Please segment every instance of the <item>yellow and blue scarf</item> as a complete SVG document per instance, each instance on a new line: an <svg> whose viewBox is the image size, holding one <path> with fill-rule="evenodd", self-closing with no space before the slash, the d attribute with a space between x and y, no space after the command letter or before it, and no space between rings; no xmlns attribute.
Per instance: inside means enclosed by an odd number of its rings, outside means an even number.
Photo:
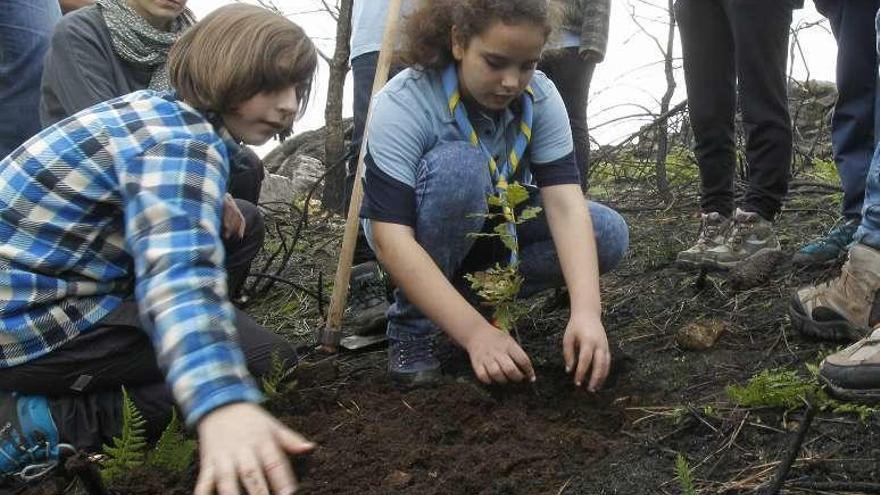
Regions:
<svg viewBox="0 0 880 495"><path fill-rule="evenodd" d="M515 249L511 250L510 264L515 265L518 261L518 241L513 212L507 200L507 190L509 183L516 173L531 139L534 105L534 93L530 85L521 94L521 117L519 125L519 132L516 137L512 148L505 161L499 165L493 156L492 152L482 143L476 131L470 121L465 107L462 103L458 85L458 76L455 64L450 64L444 71L442 75L443 88L447 97L449 111L454 118L460 132L473 145L480 148L483 153L487 158L488 166L494 186L495 193L500 200L508 232L513 237Z"/></svg>

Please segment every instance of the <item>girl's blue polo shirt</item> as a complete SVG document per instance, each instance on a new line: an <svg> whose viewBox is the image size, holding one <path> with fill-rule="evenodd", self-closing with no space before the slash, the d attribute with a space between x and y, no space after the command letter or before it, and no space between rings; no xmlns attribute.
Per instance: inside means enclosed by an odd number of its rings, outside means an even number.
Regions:
<svg viewBox="0 0 880 495"><path fill-rule="evenodd" d="M465 141L448 107L439 72L406 69L394 78L374 97L371 121L368 125L364 201L360 217L367 219L414 226L416 211L415 194L416 174L420 160L433 148L446 143ZM536 71L531 82L534 93L534 113L531 141L514 180L535 184L540 187L562 184L579 184L580 180L574 156L570 123L562 100L555 86L542 72ZM507 157L518 132L519 118L518 103L514 103L502 112L488 113L469 108L470 119L482 142L498 157Z"/></svg>

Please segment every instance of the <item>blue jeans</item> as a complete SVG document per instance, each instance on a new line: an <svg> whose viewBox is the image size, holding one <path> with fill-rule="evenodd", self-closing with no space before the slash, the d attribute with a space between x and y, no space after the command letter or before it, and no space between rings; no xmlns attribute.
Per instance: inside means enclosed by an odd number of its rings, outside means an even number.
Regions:
<svg viewBox="0 0 880 495"><path fill-rule="evenodd" d="M862 214L862 222L854 237L855 241L862 243L876 249L880 249L880 147L877 147L874 153L872 161L867 176L864 203ZM880 11L876 18L876 25L879 34L880 32ZM879 53L880 51L880 34L877 35L877 47Z"/></svg>
<svg viewBox="0 0 880 495"><path fill-rule="evenodd" d="M466 284L462 279L463 274L488 267L497 262L506 263L508 251L494 247L495 243L476 242L468 234L482 232L485 218L473 215L488 212L487 194L491 192L492 186L485 158L478 150L465 142L438 145L420 161L415 189L417 209L415 232L416 240L428 253L443 273L460 291L467 292ZM547 288L564 286L564 280L546 218L542 215L519 226L518 231L520 247L520 271L524 278L521 296L527 296ZM615 268L624 256L629 242L628 228L622 216L610 208L594 202L587 202L596 240L600 272L605 273ZM439 332L439 328L411 303L401 289L396 289L394 302L388 312L388 336L393 339L412 340L427 337ZM372 244L372 233L367 220L364 228ZM530 201L540 205L540 195L534 192Z"/></svg>
<svg viewBox="0 0 880 495"><path fill-rule="evenodd" d="M39 110L40 89L43 60L55 23L62 17L58 0L5 0L0 13L0 159L4 158L25 141L40 131Z"/></svg>
<svg viewBox="0 0 880 495"><path fill-rule="evenodd" d="M866 177L880 132L880 88L878 84L878 57L874 47L876 32L873 20L880 7L880 0L814 0L818 11L828 18L838 45L836 81L838 90L838 98L832 119L832 145L834 157L844 191L842 213L847 220L860 220L865 194Z"/></svg>

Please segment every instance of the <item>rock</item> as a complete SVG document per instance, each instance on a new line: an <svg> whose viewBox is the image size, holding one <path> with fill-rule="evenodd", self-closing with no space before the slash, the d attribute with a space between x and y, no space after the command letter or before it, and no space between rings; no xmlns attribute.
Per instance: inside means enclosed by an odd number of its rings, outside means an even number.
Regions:
<svg viewBox="0 0 880 495"><path fill-rule="evenodd" d="M296 155L285 160L277 173L266 173L261 188L260 203L279 203L290 204L293 199L305 195L324 173L323 165L318 159L305 155Z"/></svg>
<svg viewBox="0 0 880 495"><path fill-rule="evenodd" d="M288 205L292 202L293 198L294 182L289 178L267 172L264 177L261 187L260 196L260 203L275 207L281 204Z"/></svg>
<svg viewBox="0 0 880 495"><path fill-rule="evenodd" d="M323 175L324 171L323 163L318 159L308 155L296 155L284 160L281 166L275 173L288 178L293 181L293 188L291 193L295 195L301 195L306 193L319 178Z"/></svg>
<svg viewBox="0 0 880 495"><path fill-rule="evenodd" d="M704 350L713 347L720 337L724 330L725 326L720 320L704 320L700 321L692 322L678 330L675 337L676 342L681 348L692 350Z"/></svg>

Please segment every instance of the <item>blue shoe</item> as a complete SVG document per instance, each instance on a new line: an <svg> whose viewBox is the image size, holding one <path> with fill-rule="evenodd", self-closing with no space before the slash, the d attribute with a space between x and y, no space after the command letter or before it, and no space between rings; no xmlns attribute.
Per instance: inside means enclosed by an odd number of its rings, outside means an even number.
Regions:
<svg viewBox="0 0 880 495"><path fill-rule="evenodd" d="M0 392L0 480L7 479L22 482L27 482L40 478L54 469L58 465L59 450L63 448L74 448L66 444L60 444L57 429L50 412L47 399L42 396L26 396L11 392Z"/></svg>
<svg viewBox="0 0 880 495"><path fill-rule="evenodd" d="M438 383L441 375L441 364L435 353L435 340L432 336L412 341L405 341L394 339L389 339L388 355L389 359L389 372L392 382L396 385L407 388L414 387L430 386Z"/></svg>
<svg viewBox="0 0 880 495"><path fill-rule="evenodd" d="M806 267L813 266L813 267L831 264L845 256L849 245L852 243L854 235L859 226L858 222L854 220L850 220L828 232L825 236L818 239L804 246L793 256L792 261L795 265Z"/></svg>

